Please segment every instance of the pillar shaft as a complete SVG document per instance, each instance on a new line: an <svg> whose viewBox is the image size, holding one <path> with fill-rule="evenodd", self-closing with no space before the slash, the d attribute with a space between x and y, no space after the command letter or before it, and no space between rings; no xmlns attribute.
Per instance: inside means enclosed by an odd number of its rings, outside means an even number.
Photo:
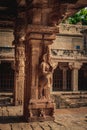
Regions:
<svg viewBox="0 0 87 130"><path fill-rule="evenodd" d="M82 65L83 64L79 62L75 62L73 63L69 63L70 70L71 68L72 70L72 90L74 91L78 91L78 72Z"/></svg>
<svg viewBox="0 0 87 130"><path fill-rule="evenodd" d="M31 97L29 97L33 100L36 99L34 100L38 99L38 70L39 56L39 42L37 41L30 40L29 43L30 41L30 45L31 53L29 57L30 57L30 73L31 85L30 83L31 89Z"/></svg>
<svg viewBox="0 0 87 130"><path fill-rule="evenodd" d="M65 67L63 70L63 90L66 90L67 88L67 69Z"/></svg>
<svg viewBox="0 0 87 130"><path fill-rule="evenodd" d="M74 91L78 91L78 69L73 69L72 72L72 90Z"/></svg>
<svg viewBox="0 0 87 130"><path fill-rule="evenodd" d="M61 63L60 62L59 67L63 72L63 78L62 76L63 80L63 83L62 90L67 90L67 73L68 67L67 63Z"/></svg>
<svg viewBox="0 0 87 130"><path fill-rule="evenodd" d="M14 101L15 105L22 105L24 102L24 85L25 71L25 50L24 43L17 43L17 45L15 45L15 89L14 87L15 91L14 90L15 94L14 99L15 103Z"/></svg>

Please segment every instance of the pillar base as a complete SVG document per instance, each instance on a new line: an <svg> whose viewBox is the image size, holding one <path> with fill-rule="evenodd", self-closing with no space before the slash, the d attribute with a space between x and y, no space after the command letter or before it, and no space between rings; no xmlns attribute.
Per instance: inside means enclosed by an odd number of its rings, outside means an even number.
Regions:
<svg viewBox="0 0 87 130"><path fill-rule="evenodd" d="M46 99L41 100L43 99L40 99L36 100L32 100L29 102L28 111L27 118L25 119L29 122L40 121L53 121L54 119L54 104L51 100L47 101Z"/></svg>

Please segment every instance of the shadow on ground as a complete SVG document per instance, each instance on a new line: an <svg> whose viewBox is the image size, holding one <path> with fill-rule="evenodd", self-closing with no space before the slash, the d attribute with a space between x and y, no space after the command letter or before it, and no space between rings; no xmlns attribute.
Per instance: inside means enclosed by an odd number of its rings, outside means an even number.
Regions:
<svg viewBox="0 0 87 130"><path fill-rule="evenodd" d="M8 116L4 116L2 117L1 115L0 119L0 123L6 124L9 123L19 123L26 122L23 116L12 116L6 117Z"/></svg>

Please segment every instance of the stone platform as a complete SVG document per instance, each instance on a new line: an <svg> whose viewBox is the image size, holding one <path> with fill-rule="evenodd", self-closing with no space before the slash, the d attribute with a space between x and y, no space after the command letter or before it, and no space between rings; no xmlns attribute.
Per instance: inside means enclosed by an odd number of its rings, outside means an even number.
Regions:
<svg viewBox="0 0 87 130"><path fill-rule="evenodd" d="M22 115L22 108L21 106L13 107L15 106L11 106L7 107L0 107L0 130L87 130L87 107L75 108L69 109L71 108L65 109L56 109L55 112L55 120L53 121L37 122L28 123L26 122L25 121Z"/></svg>

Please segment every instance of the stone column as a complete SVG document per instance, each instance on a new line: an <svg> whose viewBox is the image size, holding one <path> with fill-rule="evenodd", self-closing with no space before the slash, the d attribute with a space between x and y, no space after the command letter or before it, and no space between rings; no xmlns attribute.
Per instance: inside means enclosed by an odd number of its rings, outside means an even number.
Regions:
<svg viewBox="0 0 87 130"><path fill-rule="evenodd" d="M60 62L59 67L63 72L63 85L62 89L65 90L67 90L67 72L68 68L67 63L61 63Z"/></svg>
<svg viewBox="0 0 87 130"><path fill-rule="evenodd" d="M63 68L63 90L67 90L67 69L65 68Z"/></svg>
<svg viewBox="0 0 87 130"><path fill-rule="evenodd" d="M53 28L49 27L38 26L34 25L32 26L30 25L27 31L26 38L26 74L25 80L26 78L25 85L25 97L24 102L25 100L24 107L24 115L27 121L37 121L52 120L55 118L53 117L54 111L54 104L50 97L50 90L52 83L51 85L52 75L51 77L52 72L46 72L47 74L46 76L45 73L41 72L44 70L45 65L47 65L47 69L52 69L51 65L47 62L50 60L49 57L49 45L52 44L53 39L55 39L55 37L53 34ZM44 58L46 61L44 66L43 64Z"/></svg>
<svg viewBox="0 0 87 130"><path fill-rule="evenodd" d="M49 55L49 51L48 46L53 43L54 38L55 40L54 33L56 33L56 27L49 26L49 18L48 17L52 11L52 8L49 4L48 0L43 0L37 1L39 0L34 0L32 1L25 1L27 2L26 7L27 18L26 37L26 48L26 55L25 74L26 75L25 79L24 106L24 117L25 117L27 121L37 121L52 120L55 118L53 117L54 111L54 104L50 97L50 89L52 81L52 67L50 63Z"/></svg>
<svg viewBox="0 0 87 130"><path fill-rule="evenodd" d="M14 93L14 104L17 105L23 105L24 101L24 86L25 82L24 84L25 80L24 82L25 76L25 38L26 32L25 34L26 22L26 16L25 5L21 5L21 1L17 1L18 6L17 11L17 16L15 22L14 35L14 39L13 43L15 46L15 78Z"/></svg>
<svg viewBox="0 0 87 130"><path fill-rule="evenodd" d="M78 71L81 67L82 65L83 64L79 62L75 62L73 63L69 63L69 66L72 70L72 90L74 91L78 91Z"/></svg>
<svg viewBox="0 0 87 130"><path fill-rule="evenodd" d="M15 43L15 83L14 88L15 86L14 91L14 101L15 105L23 105L24 101L24 85L25 71L25 48L24 41L18 41L18 43Z"/></svg>

